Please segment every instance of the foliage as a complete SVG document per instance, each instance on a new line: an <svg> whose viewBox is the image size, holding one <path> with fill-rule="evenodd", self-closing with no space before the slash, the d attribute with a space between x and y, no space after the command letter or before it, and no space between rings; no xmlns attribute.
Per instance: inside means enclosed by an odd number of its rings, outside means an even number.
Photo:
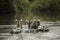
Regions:
<svg viewBox="0 0 60 40"><path fill-rule="evenodd" d="M15 6L16 12L17 17L21 18L24 17L29 17L27 18L36 17L34 16L39 17L43 19L50 20L50 19L55 20L60 20L59 16L60 18L60 0L15 0L15 4L16 8Z"/></svg>

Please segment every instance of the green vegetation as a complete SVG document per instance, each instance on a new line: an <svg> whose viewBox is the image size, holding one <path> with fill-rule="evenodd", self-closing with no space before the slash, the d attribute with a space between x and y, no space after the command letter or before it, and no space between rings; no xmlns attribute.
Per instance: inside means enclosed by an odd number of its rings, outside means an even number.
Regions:
<svg viewBox="0 0 60 40"><path fill-rule="evenodd" d="M46 20L53 21L60 20L59 16L60 18L60 0L14 0L14 5L16 13L16 18L28 18L26 17L30 18L28 19L36 17L41 19L42 20Z"/></svg>

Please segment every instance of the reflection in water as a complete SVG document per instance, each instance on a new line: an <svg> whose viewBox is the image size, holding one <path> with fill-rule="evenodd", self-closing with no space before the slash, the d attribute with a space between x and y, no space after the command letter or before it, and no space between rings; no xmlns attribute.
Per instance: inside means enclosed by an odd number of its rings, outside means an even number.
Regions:
<svg viewBox="0 0 60 40"><path fill-rule="evenodd" d="M14 34L8 34L7 32L7 35L3 36L0 34L0 40L60 40L60 27L53 27L49 28L50 30L51 31L44 33L46 32L42 33L44 32L36 33L26 33L22 32L24 33ZM4 32L3 34L5 34ZM24 30L23 29L23 31L24 31Z"/></svg>

